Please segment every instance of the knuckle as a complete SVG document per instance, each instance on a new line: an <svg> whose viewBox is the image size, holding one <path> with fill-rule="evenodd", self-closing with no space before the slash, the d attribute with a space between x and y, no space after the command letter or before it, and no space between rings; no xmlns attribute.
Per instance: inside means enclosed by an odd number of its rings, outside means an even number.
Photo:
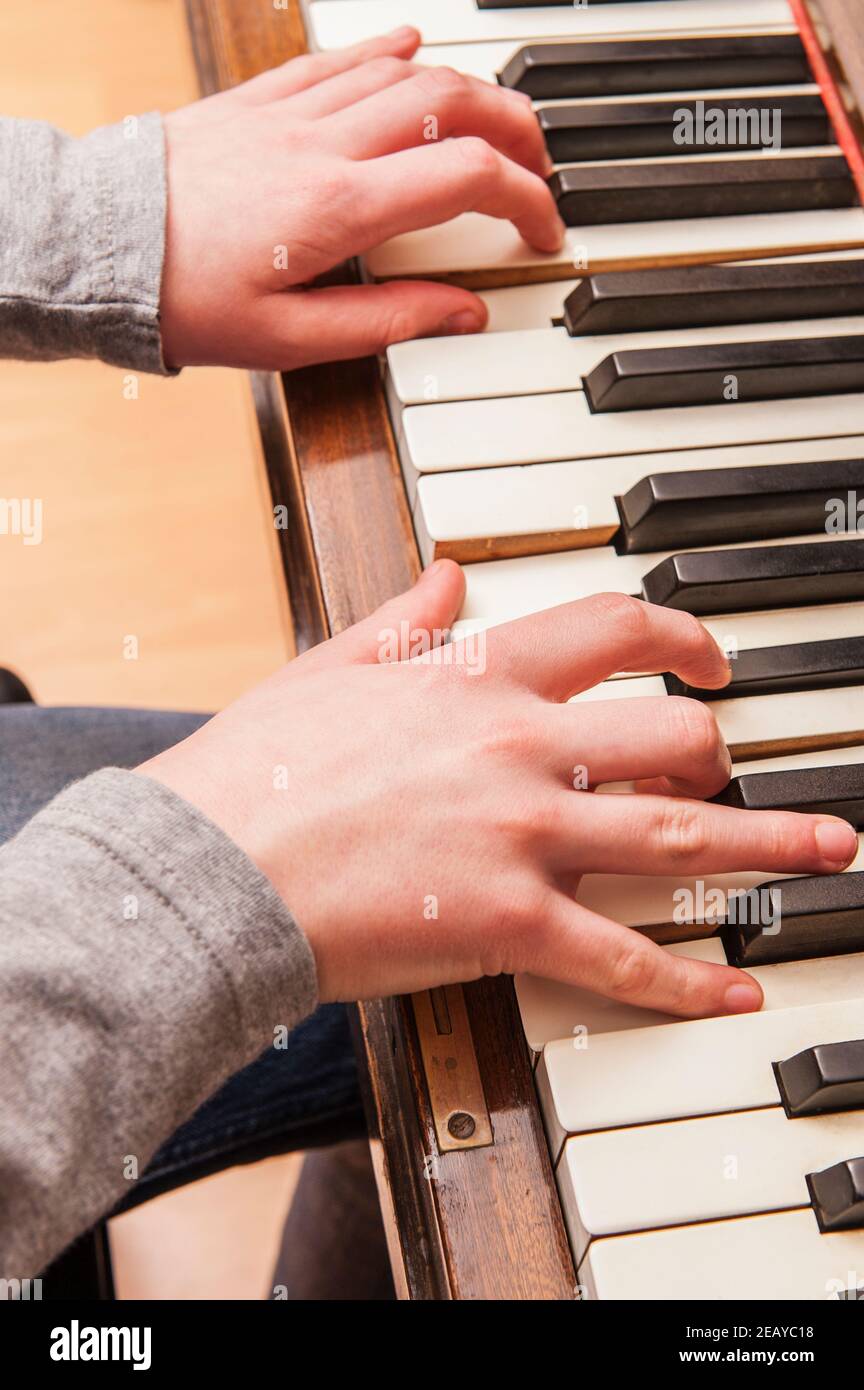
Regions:
<svg viewBox="0 0 864 1390"><path fill-rule="evenodd" d="M758 830L754 823L755 817L750 818L751 831L757 834L760 846L760 856L768 864L781 864L789 860L792 848L805 858L813 851L813 834L807 818L784 812L768 812L758 818Z"/></svg>
<svg viewBox="0 0 864 1390"><path fill-rule="evenodd" d="M546 895L539 883L519 882L509 887L505 894L498 915L498 921L494 929L496 934L502 929L509 941L517 943L529 934L534 935L543 923L547 909Z"/></svg>
<svg viewBox="0 0 864 1390"><path fill-rule="evenodd" d="M382 347L392 344L404 342L416 336L414 324L410 314L404 307L387 311L382 316L378 330L378 337Z"/></svg>
<svg viewBox="0 0 864 1390"><path fill-rule="evenodd" d="M523 762L532 758L538 747L537 731L533 720L523 715L512 714L508 718L493 726L485 735L483 741L484 752L493 757L502 757L509 761Z"/></svg>
<svg viewBox="0 0 864 1390"><path fill-rule="evenodd" d="M696 1015L700 1012L700 992L697 970L689 961L679 957L669 957L671 969L667 963L667 971L664 979L665 1011L685 1016Z"/></svg>
<svg viewBox="0 0 864 1390"><path fill-rule="evenodd" d="M692 614L681 612L678 617L683 641L688 648L695 653L709 650L713 643L708 631L699 618Z"/></svg>
<svg viewBox="0 0 864 1390"><path fill-rule="evenodd" d="M387 82L395 82L402 78L409 66L405 61L391 55L383 55L370 59L365 65L367 71Z"/></svg>
<svg viewBox="0 0 864 1390"><path fill-rule="evenodd" d="M474 181L479 182L489 182L497 175L499 167L499 155L487 141L477 136L468 136L460 138L454 142Z"/></svg>
<svg viewBox="0 0 864 1390"><path fill-rule="evenodd" d="M456 97L460 96L470 88L470 81L468 77L452 67L443 65L425 69L418 77L418 83L424 91L433 96L440 98Z"/></svg>
<svg viewBox="0 0 864 1390"><path fill-rule="evenodd" d="M658 821L658 839L662 856L673 864L679 861L697 860L705 854L710 844L710 833L700 808L697 804L669 799L668 803L660 807Z"/></svg>
<svg viewBox="0 0 864 1390"><path fill-rule="evenodd" d="M323 65L320 60L319 55L302 54L281 64L273 70L280 74L290 74L292 78L297 78L300 82L308 79L327 75Z"/></svg>
<svg viewBox="0 0 864 1390"><path fill-rule="evenodd" d="M610 990L620 999L638 999L649 994L656 980L658 964L652 952L648 951L637 941L628 941L622 944L609 963L609 974L608 979Z"/></svg>
<svg viewBox="0 0 864 1390"><path fill-rule="evenodd" d="M550 808L542 798L526 790L520 795L514 795L511 787L504 806L492 811L490 828L493 839L505 848L507 854L517 863L536 863L549 839L553 818Z"/></svg>
<svg viewBox="0 0 864 1390"><path fill-rule="evenodd" d="M670 735L676 743L685 748L689 757L700 766L712 763L717 757L722 742L719 727L715 717L707 705L700 701L681 696L669 697Z"/></svg>
<svg viewBox="0 0 864 1390"><path fill-rule="evenodd" d="M647 606L643 601L622 593L608 592L593 596L589 601L597 617L614 628L623 645L635 645L646 639L649 630L650 620Z"/></svg>

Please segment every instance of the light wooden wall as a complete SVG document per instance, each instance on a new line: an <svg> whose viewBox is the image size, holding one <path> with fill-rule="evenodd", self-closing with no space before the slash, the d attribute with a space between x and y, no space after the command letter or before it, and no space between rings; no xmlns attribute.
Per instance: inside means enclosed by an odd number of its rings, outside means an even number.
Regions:
<svg viewBox="0 0 864 1390"><path fill-rule="evenodd" d="M171 381L140 375L138 400L125 398L125 373L94 363L27 364L0 362L0 497L42 498L45 533L41 545L25 546L21 537L0 535L0 664L16 667L43 703L135 705L207 710L221 707L284 660L291 643L245 375L222 370L192 370ZM77 133L136 111L180 105L196 95L181 0L6 0L0 10L0 110L7 115L46 119ZM125 637L138 638L138 660L124 657Z"/></svg>

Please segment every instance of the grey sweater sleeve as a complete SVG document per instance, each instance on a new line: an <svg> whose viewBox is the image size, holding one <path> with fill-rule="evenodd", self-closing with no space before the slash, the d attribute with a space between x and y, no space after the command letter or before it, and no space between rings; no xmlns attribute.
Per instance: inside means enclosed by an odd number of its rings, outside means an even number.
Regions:
<svg viewBox="0 0 864 1390"><path fill-rule="evenodd" d="M92 775L59 795L0 850L0 1274L8 1278L35 1277L66 1244L119 1200L159 1146L223 1081L274 1042L274 1031L296 1023L316 1006L316 968L309 943L270 884L243 852L201 813L150 777L111 768Z"/></svg>
<svg viewBox="0 0 864 1390"><path fill-rule="evenodd" d="M0 119L0 356L39 360L67 357L99 357L106 362L147 372L166 373L160 341L159 302L165 238L166 192L164 134L160 115L149 114L96 130L78 140L43 122Z"/></svg>

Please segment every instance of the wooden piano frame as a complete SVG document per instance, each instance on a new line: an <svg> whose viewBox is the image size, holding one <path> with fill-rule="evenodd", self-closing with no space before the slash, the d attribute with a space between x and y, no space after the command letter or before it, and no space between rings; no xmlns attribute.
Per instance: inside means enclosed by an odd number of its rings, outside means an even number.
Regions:
<svg viewBox="0 0 864 1390"><path fill-rule="evenodd" d="M371 1144L398 1294L411 1299L574 1299L577 1283L511 979L502 977L418 997L363 1002L352 1009ZM420 565L377 361L366 360L277 374L253 374L252 386L273 505L285 505L290 524L278 532L298 650L306 649L352 624L416 580ZM298 0L275 6L275 0L185 0L201 88L207 93L232 86L307 50ZM857 110L864 110L864 0L820 0L821 22L813 28L803 0L790 0L836 118L864 183L860 124L847 93L857 93ZM463 1108L458 1082L442 1099L435 1041L429 1042L429 1019L437 1017L446 1053L448 1029L468 1024L457 1059L467 1077ZM449 1141L444 1129L448 1111L468 1109L470 1136ZM480 1112L490 1123L492 1143L483 1142ZM842 80L831 48L845 55ZM834 44L824 41L827 24Z"/></svg>

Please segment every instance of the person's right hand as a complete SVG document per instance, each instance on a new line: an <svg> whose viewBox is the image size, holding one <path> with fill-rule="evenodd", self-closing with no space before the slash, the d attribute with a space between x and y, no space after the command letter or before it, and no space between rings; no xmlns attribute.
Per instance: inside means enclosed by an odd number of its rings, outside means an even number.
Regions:
<svg viewBox="0 0 864 1390"><path fill-rule="evenodd" d="M137 769L174 789L220 825L267 874L312 942L323 1001L385 995L507 972L528 972L581 986L624 1001L689 1017L755 1010L762 1000L759 986L742 971L671 955L638 933L581 907L575 896L583 873L699 876L728 871L821 874L846 868L857 850L856 835L844 820L779 812L746 812L703 803L729 781L730 761L712 714L703 703L677 697L564 703L616 672L666 668L697 687L720 688L729 680L729 662L700 622L688 615L610 593L550 610L486 633L484 671L472 670L468 649L457 643L410 660L391 660L394 636L447 630L462 603L464 581L458 566L441 560L410 590L355 627L295 660L179 745ZM586 767L590 784L662 778L653 793L602 794L573 788L576 766Z"/></svg>

